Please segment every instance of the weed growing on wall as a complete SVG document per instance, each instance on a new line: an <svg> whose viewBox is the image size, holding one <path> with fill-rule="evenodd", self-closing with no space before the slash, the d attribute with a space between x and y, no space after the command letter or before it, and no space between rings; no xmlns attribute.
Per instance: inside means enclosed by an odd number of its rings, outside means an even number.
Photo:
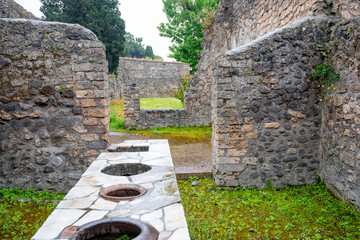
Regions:
<svg viewBox="0 0 360 240"><path fill-rule="evenodd" d="M319 101L321 102L325 101L332 102L333 95L336 90L337 85L341 80L340 76L333 67L328 64L331 59L331 50L334 43L325 38L324 42L318 43L316 46L320 52L322 56L323 62L315 67L315 72L310 75L312 80L318 81L319 95ZM329 20L327 26L322 33L326 36L329 28L332 17L329 14Z"/></svg>
<svg viewBox="0 0 360 240"><path fill-rule="evenodd" d="M328 65L327 61L324 61L324 62L315 67L315 71L311 76L312 79L318 81L319 83L318 88L320 89L319 96L319 101L324 101L328 100L330 103L332 100L333 94L336 90L336 86L340 81L340 75L329 65Z"/></svg>
<svg viewBox="0 0 360 240"><path fill-rule="evenodd" d="M189 82L190 78L191 77L186 76L182 76L181 78L182 80L181 85L182 83L182 87L175 95L175 97L179 99L183 104L184 102L184 92L188 87Z"/></svg>

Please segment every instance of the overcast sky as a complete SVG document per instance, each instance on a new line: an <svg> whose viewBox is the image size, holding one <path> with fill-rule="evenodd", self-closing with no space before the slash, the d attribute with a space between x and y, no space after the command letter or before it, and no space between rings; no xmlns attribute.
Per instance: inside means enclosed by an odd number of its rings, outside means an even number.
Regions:
<svg viewBox="0 0 360 240"><path fill-rule="evenodd" d="M176 61L167 57L170 53L168 47L172 44L169 38L160 37L157 27L161 22L167 22L166 15L162 10L163 6L162 0L119 0L120 4L119 8L121 12L121 16L124 20L126 25L126 31L131 33L136 37L142 37L144 45L149 45L153 47L154 54L159 55L167 61ZM43 16L39 9L41 5L40 0L14 0L37 17Z"/></svg>

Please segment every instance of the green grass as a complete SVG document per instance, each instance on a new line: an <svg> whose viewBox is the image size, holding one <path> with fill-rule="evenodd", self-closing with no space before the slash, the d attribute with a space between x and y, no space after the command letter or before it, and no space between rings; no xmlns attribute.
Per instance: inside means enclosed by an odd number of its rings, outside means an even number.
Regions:
<svg viewBox="0 0 360 240"><path fill-rule="evenodd" d="M355 207L345 204L331 194L324 184L301 186L290 186L284 189L276 190L272 188L264 189L244 189L240 188L224 189L216 186L212 179L207 178L203 179L192 178L178 181L182 203L184 207L190 234L192 240L243 239L319 239L353 240L360 239L360 213L356 211ZM30 239L50 214L56 206L55 200L61 200L64 196L63 194L51 193L46 191L38 192L31 189L22 191L18 189L0 189L0 239ZM193 180L199 180L199 186L190 186ZM253 232L248 231L252 228Z"/></svg>
<svg viewBox="0 0 360 240"><path fill-rule="evenodd" d="M154 129L134 130L126 130L122 129L117 131L125 133L127 132L134 133L138 133L141 135L147 136L148 135L157 134L161 135L165 138L178 139L184 139L187 141L191 140L196 141L209 141L211 140L212 130L211 126L187 126L183 127L168 127L164 128L156 127Z"/></svg>
<svg viewBox="0 0 360 240"><path fill-rule="evenodd" d="M276 190L272 188L259 190L255 189L245 189L238 188L229 190L218 188L211 179L199 179L200 186L191 186L192 180L182 180L178 183L190 233L191 239L215 240L220 239L329 239L348 240L360 239L360 215L353 206L345 204L331 194L325 185L293 186L280 190ZM255 232L250 232L251 227Z"/></svg>
<svg viewBox="0 0 360 240"><path fill-rule="evenodd" d="M140 101L140 109L184 109L183 102L182 104L181 100L174 98L141 98Z"/></svg>
<svg viewBox="0 0 360 240"><path fill-rule="evenodd" d="M18 189L0 189L0 239L30 239L36 232L50 214L55 208L57 204L57 200L61 200L64 196L63 194L53 193L46 191L42 191L40 192L29 189L22 191Z"/></svg>
<svg viewBox="0 0 360 240"><path fill-rule="evenodd" d="M183 104L179 99L173 98L141 98L140 101L140 108L143 109L184 109ZM110 109L110 120L109 129L112 130L117 130L124 129L124 99L119 99L121 100L112 100L109 105Z"/></svg>

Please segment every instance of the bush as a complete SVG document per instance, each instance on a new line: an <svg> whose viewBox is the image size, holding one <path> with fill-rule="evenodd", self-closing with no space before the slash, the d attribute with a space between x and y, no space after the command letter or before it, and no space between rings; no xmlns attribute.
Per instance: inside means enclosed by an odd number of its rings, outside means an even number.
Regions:
<svg viewBox="0 0 360 240"><path fill-rule="evenodd" d="M183 104L184 102L184 92L188 87L189 82L190 78L191 77L186 76L182 76L181 78L182 80L181 85L182 83L182 87L175 95L175 97L179 99Z"/></svg>

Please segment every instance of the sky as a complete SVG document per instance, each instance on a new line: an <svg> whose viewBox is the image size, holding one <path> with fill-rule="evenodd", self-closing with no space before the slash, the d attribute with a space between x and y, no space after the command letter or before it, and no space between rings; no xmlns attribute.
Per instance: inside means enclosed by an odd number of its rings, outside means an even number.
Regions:
<svg viewBox="0 0 360 240"><path fill-rule="evenodd" d="M154 54L161 56L166 61L176 61L173 59L167 57L170 53L168 48L171 44L170 38L160 37L157 28L161 22L167 22L166 15L162 10L163 6L162 0L119 0L120 5L119 8L121 13L121 17L124 19L126 27L126 31L131 33L136 37L143 37L143 45L149 45L153 47ZM41 5L40 0L13 0L38 17L43 16L39 9Z"/></svg>

